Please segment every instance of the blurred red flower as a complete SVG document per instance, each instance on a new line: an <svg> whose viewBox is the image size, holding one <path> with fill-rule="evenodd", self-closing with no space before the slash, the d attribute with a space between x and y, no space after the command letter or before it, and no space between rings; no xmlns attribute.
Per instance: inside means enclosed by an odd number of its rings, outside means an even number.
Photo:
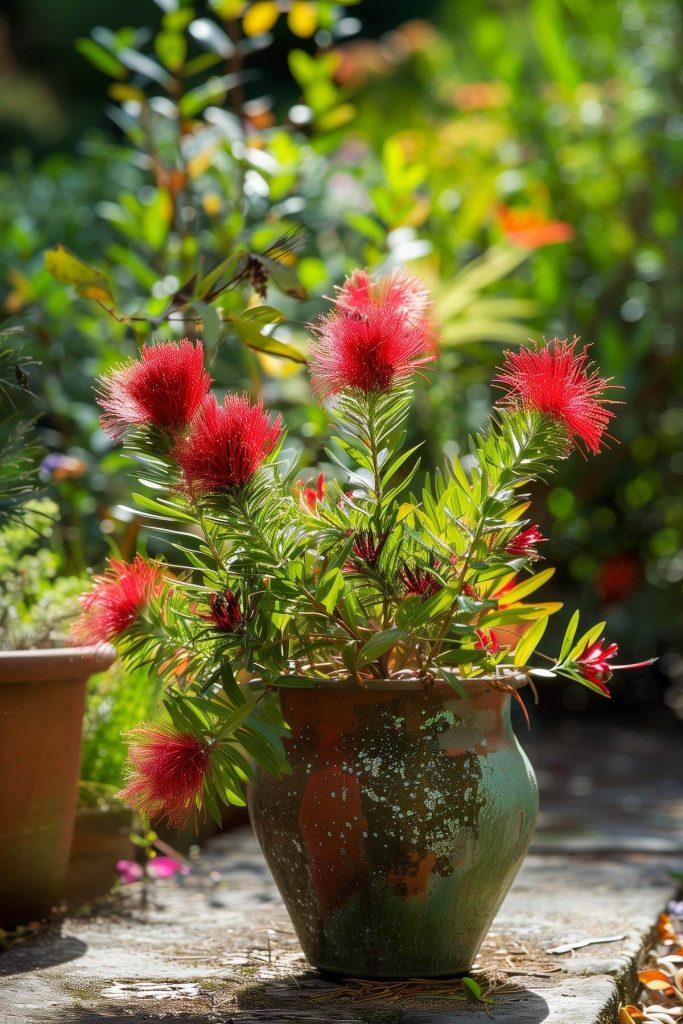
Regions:
<svg viewBox="0 0 683 1024"><path fill-rule="evenodd" d="M151 819L166 818L170 827L181 829L186 825L204 786L205 778L211 770L211 752L205 742L193 735L180 732L172 726L164 724L147 724L133 731L128 752L127 783L119 795L135 809Z"/></svg>
<svg viewBox="0 0 683 1024"><path fill-rule="evenodd" d="M428 315L429 301L426 290L420 281L398 270L382 280L373 283L365 271L355 271L342 287L336 300L336 308L313 325L314 339L308 356L314 391L318 397L325 397L346 389L356 389L364 392L385 391L409 378L416 369L432 361L435 356L435 341Z"/></svg>
<svg viewBox="0 0 683 1024"><path fill-rule="evenodd" d="M211 384L211 377L204 367L204 355L202 343L193 344L186 339L177 344L172 342L142 347L139 360L130 360L100 380L98 401L104 411L101 420L102 429L116 442L120 441L128 427L134 425L149 425L176 433L188 424L201 404Z"/></svg>
<svg viewBox="0 0 683 1024"><path fill-rule="evenodd" d="M213 395L208 395L192 423L188 435L178 442L172 452L182 471L186 490L193 497L209 492L242 487L251 479L276 444L282 432L281 416L271 422L260 401L252 406L247 396L228 395L220 407Z"/></svg>
<svg viewBox="0 0 683 1024"><path fill-rule="evenodd" d="M569 223L547 219L544 214L539 211L528 208L511 208L501 204L498 209L498 223L506 239L515 245L529 249L534 249L548 245L570 241L575 235L575 230Z"/></svg>
<svg viewBox="0 0 683 1024"><path fill-rule="evenodd" d="M555 338L544 347L531 349L525 347L505 353L505 361L493 382L509 391L501 403L539 411L560 422L566 430L570 440L579 438L592 453L598 453L608 424L615 414L604 406L612 401L603 397L604 389L611 387L609 380L600 376L588 357L588 345L576 352L578 337L571 342Z"/></svg>
<svg viewBox="0 0 683 1024"><path fill-rule="evenodd" d="M112 641L133 624L152 599L163 591L164 584L162 567L137 555L131 564L118 559L111 559L107 570L99 576L94 577L92 589L81 597L83 611L72 627L71 635L80 642L88 644Z"/></svg>

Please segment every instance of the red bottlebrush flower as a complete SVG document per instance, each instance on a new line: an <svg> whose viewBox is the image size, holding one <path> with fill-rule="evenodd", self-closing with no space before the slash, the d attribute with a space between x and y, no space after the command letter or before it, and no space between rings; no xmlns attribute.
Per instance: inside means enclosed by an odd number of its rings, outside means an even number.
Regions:
<svg viewBox="0 0 683 1024"><path fill-rule="evenodd" d="M177 344L172 342L142 347L139 360L130 360L101 380L98 400L104 412L101 418L101 426L115 442L119 442L130 425L149 425L175 433L183 429L191 420L200 406L211 384L211 377L204 367L204 355L202 343L193 344L186 339Z"/></svg>
<svg viewBox="0 0 683 1024"><path fill-rule="evenodd" d="M428 597L433 595L442 589L442 586L436 578L424 568L417 565L411 569L405 562L400 568L398 574L400 579L403 584L408 595L424 596Z"/></svg>
<svg viewBox="0 0 683 1024"><path fill-rule="evenodd" d="M350 558L345 567L346 571L355 571L359 568L376 568L382 551L388 537L388 530L376 539L372 529L357 531L352 545Z"/></svg>
<svg viewBox="0 0 683 1024"><path fill-rule="evenodd" d="M208 395L194 419L189 432L173 449L172 454L181 468L186 489L192 497L209 492L242 487L251 479L278 441L282 430L281 416L271 422L261 402L251 405L247 396L226 396L221 407L213 395Z"/></svg>
<svg viewBox="0 0 683 1024"><path fill-rule="evenodd" d="M229 589L222 593L213 593L210 597L210 604L211 610L209 614L204 614L200 616L213 624L215 628L222 632L231 633L239 632L243 624L243 617L238 597Z"/></svg>
<svg viewBox="0 0 683 1024"><path fill-rule="evenodd" d="M301 479L297 481L294 490L294 495L305 512L306 511L315 514L318 503L323 502L327 487L322 471L318 476L315 487L309 484L305 484Z"/></svg>
<svg viewBox="0 0 683 1024"><path fill-rule="evenodd" d="M610 660L618 653L618 645L614 642L605 647L605 638L591 644L578 656L574 660L574 666L581 676L589 682L596 686L607 696L611 696L610 692L606 685L615 670L625 670L646 667L654 663L658 659L652 658L641 662L621 665L608 664Z"/></svg>
<svg viewBox="0 0 683 1024"><path fill-rule="evenodd" d="M529 249L534 249L548 245L566 242L572 240L576 234L572 225L565 222L547 219L544 214L536 210L525 208L512 208L501 205L498 211L498 223L506 239L515 245Z"/></svg>
<svg viewBox="0 0 683 1024"><path fill-rule="evenodd" d="M315 337L310 349L309 360L314 392L320 397L326 397L346 389L355 389L363 392L386 391L409 378L417 368L431 362L435 357L433 333L426 313L428 300L423 284L399 271L378 283L371 282L365 271L356 271L342 288L336 301L338 307L312 325Z"/></svg>
<svg viewBox="0 0 683 1024"><path fill-rule="evenodd" d="M179 829L186 825L203 789L205 779L211 771L211 752L207 743L193 735L180 732L170 725L156 723L142 726L132 732L128 755L126 787L118 794L134 808L151 819L166 818L170 826Z"/></svg>
<svg viewBox="0 0 683 1024"><path fill-rule="evenodd" d="M152 599L163 591L164 585L162 570L159 565L147 561L139 555L130 564L118 559L111 559L108 569L102 575L94 577L92 590L80 597L83 611L72 627L72 636L81 642L89 644L111 641L121 634L136 621Z"/></svg>
<svg viewBox="0 0 683 1024"><path fill-rule="evenodd" d="M580 439L590 451L597 454L600 450L603 435L614 413L604 406L611 401L603 397L604 390L611 386L608 379L601 377L588 358L588 346L577 352L576 347L579 339L575 337L572 342L556 338L543 348L523 348L505 353L505 361L493 382L509 391L502 403L541 412L561 423L571 439Z"/></svg>
<svg viewBox="0 0 683 1024"><path fill-rule="evenodd" d="M541 533L538 526L534 525L520 532L506 544L505 549L506 554L515 557L524 557L532 559L536 559L541 557L535 548L536 545L547 541Z"/></svg>

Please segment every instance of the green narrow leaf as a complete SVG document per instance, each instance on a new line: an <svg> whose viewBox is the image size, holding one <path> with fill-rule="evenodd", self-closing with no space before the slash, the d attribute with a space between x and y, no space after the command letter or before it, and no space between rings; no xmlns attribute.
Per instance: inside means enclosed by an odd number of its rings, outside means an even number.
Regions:
<svg viewBox="0 0 683 1024"><path fill-rule="evenodd" d="M579 610L577 609L573 614L567 627L564 637L560 653L559 661L563 661L570 650L578 627L579 619Z"/></svg>
<svg viewBox="0 0 683 1024"><path fill-rule="evenodd" d="M538 619L524 635L519 642L514 653L514 665L519 668L525 666L541 640L546 630L550 618L547 616Z"/></svg>
<svg viewBox="0 0 683 1024"><path fill-rule="evenodd" d="M400 639L402 635L402 631L396 627L390 627L390 628L377 633L366 642L361 648L358 655L358 666L362 667L376 660L392 648Z"/></svg>

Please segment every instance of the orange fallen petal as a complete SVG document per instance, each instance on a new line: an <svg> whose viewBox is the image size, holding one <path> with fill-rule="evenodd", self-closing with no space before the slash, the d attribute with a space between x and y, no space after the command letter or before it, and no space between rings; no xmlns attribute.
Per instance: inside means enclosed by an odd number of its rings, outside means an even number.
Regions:
<svg viewBox="0 0 683 1024"><path fill-rule="evenodd" d="M663 913L659 917L657 927L659 941L665 943L675 943L677 940L677 935L675 930L671 923L670 917L667 914Z"/></svg>
<svg viewBox="0 0 683 1024"><path fill-rule="evenodd" d="M638 972L639 981L650 990L657 991L673 991L673 988L670 977L662 971L657 969L649 969Z"/></svg>

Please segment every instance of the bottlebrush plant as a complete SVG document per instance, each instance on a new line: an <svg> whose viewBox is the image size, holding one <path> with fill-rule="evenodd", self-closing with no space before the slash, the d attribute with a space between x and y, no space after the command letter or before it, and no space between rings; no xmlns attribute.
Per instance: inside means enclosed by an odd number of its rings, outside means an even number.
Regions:
<svg viewBox="0 0 683 1024"><path fill-rule="evenodd" d="M558 658L544 655L543 668L531 664L550 617L562 606L531 598L553 574L552 567L536 571L544 539L529 518L525 487L549 474L575 448L598 454L613 414L609 388L576 338L508 352L494 383L503 390L487 432L471 438L467 470L456 457L427 479L420 493L411 490L419 465L416 449L404 447L413 376L433 361L437 350L427 292L417 280L399 271L378 282L358 270L343 285L330 311L313 325L309 362L314 394L328 404L334 433L328 456L339 469L339 480L304 482L284 457L282 421L245 396L228 395L220 404L211 392L200 341L153 345L99 382L104 427L115 441L125 434L147 492L135 496L144 515L176 533L179 566L137 559L128 566L115 559L83 600L83 612L74 632L81 641L114 641L128 665L154 664L165 682L165 720L144 725L131 736L127 797L136 808L180 826L203 805L218 819L220 801L242 804L253 758L276 776L287 770L283 739L287 731L275 698L279 688L350 679L361 689L372 679L420 680L427 689L442 680L466 697L469 681L482 677L517 696L519 677L564 675L607 697L610 675L614 667L615 644L604 646L602 622L577 637L578 613L572 617Z"/></svg>

